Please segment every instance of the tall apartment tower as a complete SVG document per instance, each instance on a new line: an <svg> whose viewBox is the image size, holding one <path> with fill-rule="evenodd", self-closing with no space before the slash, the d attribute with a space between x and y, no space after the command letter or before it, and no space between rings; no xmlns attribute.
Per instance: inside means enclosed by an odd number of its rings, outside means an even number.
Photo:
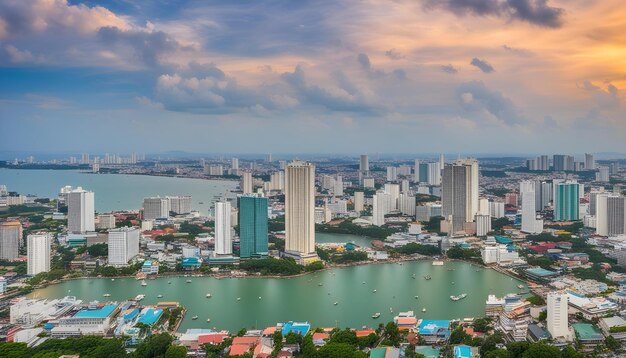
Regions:
<svg viewBox="0 0 626 358"><path fill-rule="evenodd" d="M144 198L143 205L143 220L153 220L159 218L165 218L169 217L170 207L170 202L168 198L154 197Z"/></svg>
<svg viewBox="0 0 626 358"><path fill-rule="evenodd" d="M0 259L4 260L13 261L18 258L19 254L20 241L22 240L22 224L18 221L0 221Z"/></svg>
<svg viewBox="0 0 626 358"><path fill-rule="evenodd" d="M216 255L226 256L227 255L232 255L232 242L231 219L231 203L226 201L215 202L215 251Z"/></svg>
<svg viewBox="0 0 626 358"><path fill-rule="evenodd" d="M547 294L547 329L553 338L562 337L569 338L568 315L568 295L558 292L552 292Z"/></svg>
<svg viewBox="0 0 626 358"><path fill-rule="evenodd" d="M236 170L240 169L239 168L239 159L237 158L232 158L231 161L231 169Z"/></svg>
<svg viewBox="0 0 626 358"><path fill-rule="evenodd" d="M364 200L365 202L364 196L364 192L363 192L358 191L354 192L354 210L358 213L359 213L364 210Z"/></svg>
<svg viewBox="0 0 626 358"><path fill-rule="evenodd" d="M239 196L239 225L240 247L240 257L244 258L263 257L268 255L268 199L259 194L253 194L245 195Z"/></svg>
<svg viewBox="0 0 626 358"><path fill-rule="evenodd" d="M584 166L585 170L595 170L596 168L596 163L594 157L594 155L589 153L585 153L585 159Z"/></svg>
<svg viewBox="0 0 626 358"><path fill-rule="evenodd" d="M82 187L78 187L67 194L68 200L68 231L75 233L82 233L91 231L95 231L95 219L94 196L93 192L84 190Z"/></svg>
<svg viewBox="0 0 626 358"><path fill-rule="evenodd" d="M362 155L360 155L359 171L364 175L368 175L369 171L369 162L367 153Z"/></svg>
<svg viewBox="0 0 626 358"><path fill-rule="evenodd" d="M243 194L251 194L253 191L253 180L252 173L248 171L246 171L242 173L242 178L241 187Z"/></svg>
<svg viewBox="0 0 626 358"><path fill-rule="evenodd" d="M389 207L391 200L391 195L382 191L378 191L377 193L373 195L372 220L372 224L376 226L381 226L385 224L385 214L389 213L390 209Z"/></svg>
<svg viewBox="0 0 626 358"><path fill-rule="evenodd" d="M133 227L123 227L120 228L109 230L108 235L108 258L109 264L115 267L123 267L128 266L129 261L139 254L139 245L140 229Z"/></svg>
<svg viewBox="0 0 626 358"><path fill-rule="evenodd" d="M475 214L478 212L479 190L479 170L478 161L471 159L465 160L458 160L444 167L442 178L442 214L447 223L449 233L453 234L458 232L465 231L465 224L473 222Z"/></svg>
<svg viewBox="0 0 626 358"><path fill-rule="evenodd" d="M520 191L522 206L522 216L521 231L532 234L537 234L543 232L543 220L537 220L536 209L536 198L537 182L528 180L520 182Z"/></svg>
<svg viewBox="0 0 626 358"><path fill-rule="evenodd" d="M32 234L27 236L27 274L33 276L43 272L50 272L51 237L47 232L42 234Z"/></svg>
<svg viewBox="0 0 626 358"><path fill-rule="evenodd" d="M317 256L315 246L315 166L309 162L299 161L293 161L286 166L285 177L285 223L286 233L285 254L295 258L301 263L306 263L317 260Z"/></svg>

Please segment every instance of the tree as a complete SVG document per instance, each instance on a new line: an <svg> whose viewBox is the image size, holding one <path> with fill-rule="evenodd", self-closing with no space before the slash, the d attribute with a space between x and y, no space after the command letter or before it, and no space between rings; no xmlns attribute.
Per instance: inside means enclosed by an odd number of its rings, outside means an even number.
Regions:
<svg viewBox="0 0 626 358"><path fill-rule="evenodd" d="M556 347L543 343L536 343L529 346L522 356L522 358L550 358L559 357L561 354L560 350Z"/></svg>
<svg viewBox="0 0 626 358"><path fill-rule="evenodd" d="M504 337L503 333L499 332L497 332L492 335L486 338L480 348L480 352L481 356L485 355L489 352L495 350L497 345L503 343L504 341Z"/></svg>
<svg viewBox="0 0 626 358"><path fill-rule="evenodd" d="M610 335L606 337L605 342L605 346L609 349L615 352L617 352L621 347L621 346L620 342L616 340L613 336Z"/></svg>
<svg viewBox="0 0 626 358"><path fill-rule="evenodd" d="M546 321L547 317L547 311L543 311L539 313L538 320L544 322L542 321Z"/></svg>
<svg viewBox="0 0 626 358"><path fill-rule="evenodd" d="M285 340L287 344L300 344L302 341L302 336L299 334L294 332L290 332L285 335Z"/></svg>
<svg viewBox="0 0 626 358"><path fill-rule="evenodd" d="M385 339L389 345L396 346L398 346L400 342L400 335L398 327L394 322L388 322L384 329L384 335Z"/></svg>
<svg viewBox="0 0 626 358"><path fill-rule="evenodd" d="M356 347L358 344L358 340L356 336L356 332L348 328L345 329L337 332L335 332L330 338L330 342L335 343L344 343L349 344Z"/></svg>
<svg viewBox="0 0 626 358"><path fill-rule="evenodd" d="M473 325L472 325L475 331L485 333L491 330L492 329L491 324L490 326L491 321L490 319L485 317L486 318L479 318L475 320L474 319Z"/></svg>
<svg viewBox="0 0 626 358"><path fill-rule="evenodd" d="M482 356L485 358L516 358L513 354L505 349L496 349L494 350L490 351L486 354Z"/></svg>
<svg viewBox="0 0 626 358"><path fill-rule="evenodd" d="M329 343L320 348L319 353L319 357L330 358L364 358L367 356L365 352L360 351L348 344L344 343Z"/></svg>
<svg viewBox="0 0 626 358"><path fill-rule="evenodd" d="M171 344L173 340L172 336L167 333L162 333L160 334L154 335L147 338L138 346L135 353L138 358L155 358L164 356L168 348Z"/></svg>
<svg viewBox="0 0 626 358"><path fill-rule="evenodd" d="M99 257L108 256L108 244L104 243L98 243L88 247L87 250L88 254L93 257Z"/></svg>
<svg viewBox="0 0 626 358"><path fill-rule="evenodd" d="M460 344L471 338L468 334L464 331L462 326L459 326L451 332L449 339L449 343L453 345Z"/></svg>
<svg viewBox="0 0 626 358"><path fill-rule="evenodd" d="M522 356L528 349L530 344L527 342L512 342L508 344L507 345L507 350L511 353L513 357L517 358L522 357Z"/></svg>
<svg viewBox="0 0 626 358"><path fill-rule="evenodd" d="M170 345L165 354L165 358L186 358L187 356L187 351L186 347L182 346L180 346Z"/></svg>
<svg viewBox="0 0 626 358"><path fill-rule="evenodd" d="M8 358L21 358L27 356L28 349L26 343L19 343L7 342L5 343L0 343L0 356Z"/></svg>

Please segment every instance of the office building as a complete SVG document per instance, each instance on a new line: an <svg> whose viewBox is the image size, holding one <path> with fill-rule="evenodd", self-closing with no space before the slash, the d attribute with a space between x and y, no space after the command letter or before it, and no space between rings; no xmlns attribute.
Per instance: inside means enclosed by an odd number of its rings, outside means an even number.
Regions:
<svg viewBox="0 0 626 358"><path fill-rule="evenodd" d="M547 296L547 322L546 327L553 339L558 338L566 338L570 337L568 322L568 295L558 292L550 292Z"/></svg>
<svg viewBox="0 0 626 358"><path fill-rule="evenodd" d="M594 155L589 153L585 153L585 159L584 166L585 170L594 170L596 169L596 165L594 157Z"/></svg>
<svg viewBox="0 0 626 358"><path fill-rule="evenodd" d="M139 254L139 247L140 229L133 227L125 227L121 228L109 230L108 235L108 264L115 267L123 267L128 266L129 261Z"/></svg>
<svg viewBox="0 0 626 358"><path fill-rule="evenodd" d="M143 220L152 220L162 218L168 218L170 211L170 202L167 198L155 197L144 198L143 205Z"/></svg>
<svg viewBox="0 0 626 358"><path fill-rule="evenodd" d="M301 161L293 161L287 165L285 176L285 231L286 235L285 244L285 254L294 258L301 263L306 263L317 260L317 256L315 246L315 167L312 163Z"/></svg>
<svg viewBox="0 0 626 358"><path fill-rule="evenodd" d="M365 202L364 196L364 192L360 192L356 191L358 192L354 192L354 210L358 213L362 212L364 209L364 200Z"/></svg>
<svg viewBox="0 0 626 358"><path fill-rule="evenodd" d="M531 181L529 180L520 182L520 193L522 205L522 216L521 231L530 234L540 234L543 230L543 220L538 220L536 212L536 181Z"/></svg>
<svg viewBox="0 0 626 358"><path fill-rule="evenodd" d="M579 204L580 200L579 194L580 186L576 181L572 180L560 182L554 184L554 221L568 221L579 220Z"/></svg>
<svg viewBox="0 0 626 358"><path fill-rule="evenodd" d="M22 224L18 221L0 221L0 259L4 260L13 261L18 258L20 243L22 239Z"/></svg>
<svg viewBox="0 0 626 358"><path fill-rule="evenodd" d="M192 209L192 196L169 196L165 198L169 201L169 211L177 215L189 214Z"/></svg>
<svg viewBox="0 0 626 358"><path fill-rule="evenodd" d="M420 183L429 183L429 167L430 169L429 163L419 163L419 173L418 177Z"/></svg>
<svg viewBox="0 0 626 358"><path fill-rule="evenodd" d="M442 182L442 212L449 235L464 231L467 232L466 227L466 223L472 223L475 215L478 211L478 199L479 173L478 162L475 160L457 160L452 164L446 165L443 171Z"/></svg>
<svg viewBox="0 0 626 358"><path fill-rule="evenodd" d="M425 222L429 221L431 217L439 217L442 215L441 204L430 202L417 206L416 207L416 220L420 221Z"/></svg>
<svg viewBox="0 0 626 358"><path fill-rule="evenodd" d="M99 229L112 229L116 227L116 219L114 215L112 214L99 214L97 218L97 222L96 227Z"/></svg>
<svg viewBox="0 0 626 358"><path fill-rule="evenodd" d="M67 193L68 207L68 231L74 233L83 233L91 231L95 231L95 219L94 196L93 192L85 190L79 187Z"/></svg>
<svg viewBox="0 0 626 358"><path fill-rule="evenodd" d="M243 193L244 194L249 194L253 193L253 179L252 174L250 171L246 171L242 173L241 189Z"/></svg>
<svg viewBox="0 0 626 358"><path fill-rule="evenodd" d="M616 236L626 234L626 202L624 197L618 194L608 193L601 193L596 195L596 234L604 236Z"/></svg>
<svg viewBox="0 0 626 358"><path fill-rule="evenodd" d="M33 276L43 272L50 272L51 238L49 233L42 233L40 234L31 234L27 236L27 274Z"/></svg>
<svg viewBox="0 0 626 358"><path fill-rule="evenodd" d="M232 255L232 240L231 217L231 204L227 201L220 201L215 203L215 254L218 256L227 256Z"/></svg>
<svg viewBox="0 0 626 358"><path fill-rule="evenodd" d="M252 194L248 195L243 195L239 197L239 225L240 247L240 258L250 258L267 256L268 252L268 199L258 194Z"/></svg>

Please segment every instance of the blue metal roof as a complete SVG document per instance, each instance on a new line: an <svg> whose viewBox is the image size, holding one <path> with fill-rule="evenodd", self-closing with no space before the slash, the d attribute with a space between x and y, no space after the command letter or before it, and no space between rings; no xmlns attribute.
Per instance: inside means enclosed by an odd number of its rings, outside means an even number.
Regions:
<svg viewBox="0 0 626 358"><path fill-rule="evenodd" d="M440 330L448 330L450 322L449 320L422 320L419 330L419 334L425 334L429 335L436 334Z"/></svg>
<svg viewBox="0 0 626 358"><path fill-rule="evenodd" d="M283 336L289 333L290 332L294 332L304 336L307 334L310 328L310 324L306 323L307 322L302 323L296 322L289 322L284 324L283 324L282 328L282 332L281 332Z"/></svg>
<svg viewBox="0 0 626 358"><path fill-rule="evenodd" d="M118 304L108 304L98 309L91 309L87 308L80 311L75 314L73 318L104 318L108 316L117 308Z"/></svg>

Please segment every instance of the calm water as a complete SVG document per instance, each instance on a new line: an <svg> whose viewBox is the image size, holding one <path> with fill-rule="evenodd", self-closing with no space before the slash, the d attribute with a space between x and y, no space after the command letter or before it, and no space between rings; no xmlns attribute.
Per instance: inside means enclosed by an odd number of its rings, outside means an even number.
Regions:
<svg viewBox="0 0 626 358"><path fill-rule="evenodd" d="M206 215L216 195L221 195L238 185L233 181L209 180L183 178L114 174L88 174L70 170L24 170L0 169L0 184L6 185L9 190L21 193L53 198L57 196L60 188L67 185L80 186L95 193L95 207L98 212L105 212L117 210L128 210L139 209L142 205L144 197L159 195L163 196L192 195L192 208Z"/></svg>
<svg viewBox="0 0 626 358"><path fill-rule="evenodd" d="M188 314L180 329L205 327L209 328L216 327L233 331L243 328L259 328L290 320L309 321L315 326L326 326L357 327L390 321L399 311L414 310L419 318L450 319L484 315L484 305L488 294L500 295L518 291L516 286L521 283L490 269L482 269L463 262L451 262L441 266L432 266L430 261L396 264L381 264L344 268L288 279L239 279L191 278L192 283L186 283L184 277L150 280L147 287L141 287L140 282L133 279L85 279L66 282L33 292L30 297L59 298L71 294L85 300L104 300L103 293L110 293L110 300L125 300L141 293L146 295L145 304L153 304L159 301L177 301L188 308ZM467 293L469 297L457 302L451 301L448 296ZM380 311L381 316L377 321L370 317ZM424 279L423 275L431 275L432 279L428 281ZM198 321L190 320L193 315L199 315ZM204 296L210 292L213 297L208 299ZM162 294L164 298L158 299L157 294ZM423 307L428 310L424 313L420 312ZM211 324L205 321L211 317Z"/></svg>

